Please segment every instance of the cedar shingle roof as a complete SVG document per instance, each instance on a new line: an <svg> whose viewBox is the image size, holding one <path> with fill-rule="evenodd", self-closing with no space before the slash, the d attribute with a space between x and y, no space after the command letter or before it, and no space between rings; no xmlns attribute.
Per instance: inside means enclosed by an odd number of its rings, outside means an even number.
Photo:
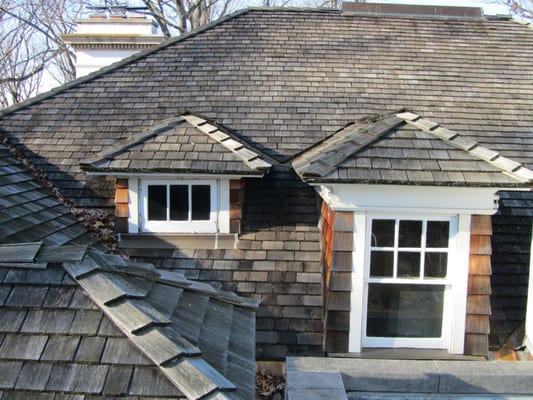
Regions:
<svg viewBox="0 0 533 400"><path fill-rule="evenodd" d="M334 182L416 184L490 186L503 187L529 185L533 182L533 171L516 162L505 157L432 121L410 112L402 112L394 115L362 120L349 125L316 146L301 154L292 161L292 166L303 180L315 182Z"/></svg>
<svg viewBox="0 0 533 400"><path fill-rule="evenodd" d="M164 122L124 141L119 142L105 150L99 156L99 160L89 163L81 163L84 170L108 173L119 172L135 172L194 173L255 175L261 176L273 164L255 151L234 137L202 118L191 115L185 115Z"/></svg>
<svg viewBox="0 0 533 400"><path fill-rule="evenodd" d="M217 290L208 285L192 281L177 273L159 271L149 264L132 263L119 256L106 253L64 207L15 159L4 145L0 145L0 190L2 229L0 240L0 387L5 398L29 398L38 392L50 399L60 395L102 396L107 397L128 395L137 398L182 398L195 399L210 395L223 399L248 399L253 397L255 372L255 301Z"/></svg>
<svg viewBox="0 0 533 400"><path fill-rule="evenodd" d="M409 109L517 162L532 167L530 155L533 93L531 77L533 73L533 30L511 20L499 18L469 19L393 16L350 15L335 11L283 10L247 10L186 36L171 40L152 50L70 84L40 99L17 107L3 115L0 125L4 134L27 146L27 153L57 184L68 198L94 205L110 205L113 194L108 180L90 179L88 188L82 186L88 179L79 168L80 161L92 160L106 147L182 113L186 110L222 124L243 140L272 157L284 161L331 135L349 123L369 115L386 114L401 108Z"/></svg>

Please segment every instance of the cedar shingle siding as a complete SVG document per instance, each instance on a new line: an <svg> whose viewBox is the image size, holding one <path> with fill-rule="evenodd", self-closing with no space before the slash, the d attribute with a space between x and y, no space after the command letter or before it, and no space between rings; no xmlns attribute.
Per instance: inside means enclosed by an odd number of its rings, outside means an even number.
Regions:
<svg viewBox="0 0 533 400"><path fill-rule="evenodd" d="M491 216L478 216L474 215L471 219L470 256L468 282L467 306L465 342L465 354L488 356L488 348L489 320L491 314L490 303L491 288L490 286L491 264L491 256L492 252L490 242L492 234Z"/></svg>
<svg viewBox="0 0 533 400"><path fill-rule="evenodd" d="M351 298L351 279L353 259L353 238L354 216L353 212L332 211L324 202L322 209L322 229L324 248L323 252L324 276L324 313L325 335L324 351L337 353L348 352L348 346L350 322Z"/></svg>

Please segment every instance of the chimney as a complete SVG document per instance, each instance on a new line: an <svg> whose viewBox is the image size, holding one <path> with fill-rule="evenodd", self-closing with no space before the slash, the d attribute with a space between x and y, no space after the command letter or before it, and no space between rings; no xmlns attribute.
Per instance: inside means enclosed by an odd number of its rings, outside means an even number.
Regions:
<svg viewBox="0 0 533 400"><path fill-rule="evenodd" d="M104 7L90 7L94 11L88 18L76 20L76 32L71 34L62 34L64 43L72 47L76 53L76 77L81 77L154 45L158 44L164 40L164 36L156 34L157 29L154 21L141 13L141 7L112 6Z"/></svg>

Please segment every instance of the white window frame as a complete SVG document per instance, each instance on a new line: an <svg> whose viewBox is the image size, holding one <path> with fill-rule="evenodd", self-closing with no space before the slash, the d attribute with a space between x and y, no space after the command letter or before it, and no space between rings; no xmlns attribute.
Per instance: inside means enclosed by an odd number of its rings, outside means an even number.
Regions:
<svg viewBox="0 0 533 400"><path fill-rule="evenodd" d="M368 255L365 265L362 329L362 347L381 347L392 348L396 347L411 348L420 348L447 349L449 345L451 329L450 324L453 315L449 305L453 303L452 299L454 285L452 277L453 273L451 263L453 256L450 245L457 232L457 217L407 215L401 216L395 215L369 214L366 223L367 238L365 248ZM367 317L369 284L404 284L444 286L444 296L442 318L441 336L436 338L381 337L370 337L366 335L367 327ZM403 278L397 277L397 253L400 248L397 240L398 236L399 221L422 221L423 227L427 227L427 222L434 221L445 221L449 223L448 247L439 249L442 253L444 249L447 254L447 275L443 278L423 278L423 269L421 269L419 278ZM395 243L391 248L395 255L394 260L393 277L370 277L370 257L372 250L380 248L371 245L372 220L395 220ZM405 251L411 250L421 255L421 262L427 249L424 236L419 248L401 248ZM426 232L423 228L423 237Z"/></svg>
<svg viewBox="0 0 533 400"><path fill-rule="evenodd" d="M141 179L137 186L138 190L138 195L140 222L139 231L146 233L214 233L219 232L220 197L219 192L222 185L216 180L175 179ZM148 221L148 186L152 185L164 185L168 187L172 185L209 185L210 187L210 194L211 210L209 220L201 221ZM189 199L191 195L191 191L189 189Z"/></svg>
<svg viewBox="0 0 533 400"><path fill-rule="evenodd" d="M354 219L354 241L352 286L349 348L349 352L360 352L363 347L371 347L445 349L452 354L462 354L464 350L464 342L466 310L470 233L470 214L450 214L434 213L407 214L400 212L382 212L378 213L356 212ZM450 233L448 259L448 272L446 279L438 281L444 282L448 285L445 292L445 306L443 312L443 336L437 339L431 338L426 339L414 338L386 338L382 340L373 338L366 338L366 319L368 282L370 263L370 223L374 219L450 220ZM364 266L361 269L355 266Z"/></svg>
<svg viewBox="0 0 533 400"><path fill-rule="evenodd" d="M357 353L362 350L362 327L364 302L365 268L369 255L367 249L367 215L378 215L385 219L388 215L392 218L410 216L422 218L442 217L457 218L457 234L450 243L449 263L454 266L452 274L448 276L452 285L453 295L449 296L454 304L449 304L451 315L448 352L455 354L462 354L464 350L470 243L470 227L471 215L493 215L497 209L497 196L498 188L490 187L482 188L462 187L358 184L322 184L318 183L314 185L320 195L334 211L354 211L354 224L353 229L354 237L352 257L352 284L349 341L349 351Z"/></svg>

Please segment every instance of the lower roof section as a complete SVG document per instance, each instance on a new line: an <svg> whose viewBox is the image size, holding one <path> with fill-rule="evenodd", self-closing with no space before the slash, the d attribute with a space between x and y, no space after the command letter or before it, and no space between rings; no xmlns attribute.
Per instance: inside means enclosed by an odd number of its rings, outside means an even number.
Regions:
<svg viewBox="0 0 533 400"><path fill-rule="evenodd" d="M480 361L449 361L370 359L336 358L288 357L287 362L287 400L303 399L302 394L316 392L324 388L324 381L330 382L329 390L334 391L333 382L341 383L349 398L360 399L424 399L436 397L440 399L469 399L479 397L485 399L507 399L530 398L533 393L533 382L530 378L533 373L533 363L511 363ZM331 378L334 373L339 373L342 378L341 382Z"/></svg>

